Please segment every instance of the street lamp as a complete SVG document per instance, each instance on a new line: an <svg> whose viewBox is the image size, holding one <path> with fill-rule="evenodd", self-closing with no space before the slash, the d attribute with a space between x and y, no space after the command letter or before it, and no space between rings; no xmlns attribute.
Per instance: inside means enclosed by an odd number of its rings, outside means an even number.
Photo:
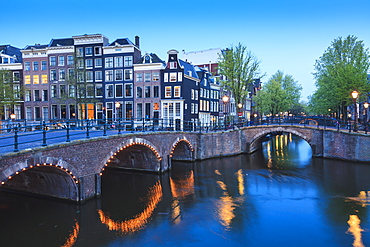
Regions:
<svg viewBox="0 0 370 247"><path fill-rule="evenodd" d="M356 132L357 132L357 104L356 102L359 94L356 90L351 93L354 103L354 126L353 131Z"/></svg>
<svg viewBox="0 0 370 247"><path fill-rule="evenodd" d="M16 118L16 114L12 113L11 115L10 113L10 117L13 122Z"/></svg>
<svg viewBox="0 0 370 247"><path fill-rule="evenodd" d="M226 110L227 103L229 100L229 96L225 95L222 97L222 101L224 102L224 117L225 131L226 129L226 120L227 114L226 116L227 112L227 108Z"/></svg>

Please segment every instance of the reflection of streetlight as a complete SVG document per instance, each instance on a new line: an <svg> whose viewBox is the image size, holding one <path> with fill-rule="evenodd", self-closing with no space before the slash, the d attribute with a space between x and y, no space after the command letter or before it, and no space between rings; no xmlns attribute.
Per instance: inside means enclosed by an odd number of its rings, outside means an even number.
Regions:
<svg viewBox="0 0 370 247"><path fill-rule="evenodd" d="M229 96L225 95L222 97L222 101L224 102L224 118L225 130L226 128L226 117L227 111L226 107L227 103L229 100Z"/></svg>
<svg viewBox="0 0 370 247"><path fill-rule="evenodd" d="M357 105L356 101L358 97L359 93L357 91L353 91L351 94L354 101L354 129L353 129L355 133L357 130Z"/></svg>

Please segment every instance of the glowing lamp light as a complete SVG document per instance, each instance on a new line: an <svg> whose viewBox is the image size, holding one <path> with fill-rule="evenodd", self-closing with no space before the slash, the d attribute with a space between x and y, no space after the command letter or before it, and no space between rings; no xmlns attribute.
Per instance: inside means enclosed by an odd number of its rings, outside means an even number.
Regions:
<svg viewBox="0 0 370 247"><path fill-rule="evenodd" d="M357 99L357 98L359 94L356 90L351 93L353 99Z"/></svg>

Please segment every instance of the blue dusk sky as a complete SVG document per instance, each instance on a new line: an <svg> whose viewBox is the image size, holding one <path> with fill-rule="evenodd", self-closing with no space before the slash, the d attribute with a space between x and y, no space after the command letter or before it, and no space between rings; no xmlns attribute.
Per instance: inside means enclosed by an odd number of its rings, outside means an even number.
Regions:
<svg viewBox="0 0 370 247"><path fill-rule="evenodd" d="M108 37L110 42L118 38L128 38L133 41L136 35L140 36L140 45L142 52L157 53L163 60L167 60L167 51L171 49L190 51L197 51L215 48L226 48L241 42L261 61L261 71L267 74L261 81L266 82L278 69L291 76L303 87L302 100L307 101L307 96L311 95L315 89L313 74L315 62L336 38L353 35L364 41L366 49L370 46L370 0L264 0L214 1L207 0L189 1L123 0L97 1L93 0L33 1L17 0L7 1L3 0L2 5L1 30L0 44L8 44L21 48L34 43L48 44L52 38L66 38L78 35L100 33Z"/></svg>

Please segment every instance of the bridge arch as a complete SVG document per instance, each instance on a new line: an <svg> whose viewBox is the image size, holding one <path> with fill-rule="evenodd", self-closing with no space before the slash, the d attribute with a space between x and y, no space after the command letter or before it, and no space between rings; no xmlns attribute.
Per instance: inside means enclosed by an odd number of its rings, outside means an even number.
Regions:
<svg viewBox="0 0 370 247"><path fill-rule="evenodd" d="M46 162L42 163L38 163L28 160L13 165L4 171L2 174L7 176L6 178L1 180L1 188L14 191L21 191L25 193L30 193L45 196L77 201L79 197L79 192L78 185L79 181L76 170L69 164L61 160L51 157L42 157L38 159ZM54 163L47 163L47 161L52 161L50 160L59 161Z"/></svg>
<svg viewBox="0 0 370 247"><path fill-rule="evenodd" d="M193 155L194 150L193 146L190 142L190 141L185 138L187 137L183 137L181 138L179 137L173 142L171 151L170 152L170 158L174 160L193 160L194 158L194 153Z"/></svg>
<svg viewBox="0 0 370 247"><path fill-rule="evenodd" d="M157 147L149 141L142 138L132 138L127 140L122 143L113 151L110 154L105 160L104 167L100 170L100 176L105 169L105 167L109 167L127 169L143 170L150 171L161 171L162 162L162 158L159 152Z"/></svg>
<svg viewBox="0 0 370 247"><path fill-rule="evenodd" d="M277 133L290 133L294 135L299 137L304 140L312 147L311 139L303 133L300 132L294 129L278 127L279 128L271 128L265 129L261 131L254 136L252 138L250 142L250 150L253 152L259 148L260 148L263 140L267 135Z"/></svg>

